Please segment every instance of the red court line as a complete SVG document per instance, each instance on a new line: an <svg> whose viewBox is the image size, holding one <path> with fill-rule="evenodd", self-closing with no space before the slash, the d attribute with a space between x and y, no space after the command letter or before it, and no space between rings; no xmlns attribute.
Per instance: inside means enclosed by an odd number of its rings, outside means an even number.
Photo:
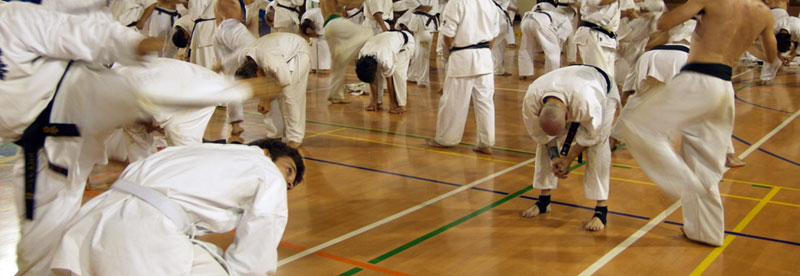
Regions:
<svg viewBox="0 0 800 276"><path fill-rule="evenodd" d="M406 276L410 276L410 274L403 273L391 270L381 267L370 264L369 263L361 262L346 258L334 255L320 251L318 251L313 254L323 257L346 263L357 266L362 268L376 271L391 275ZM280 241L280 245L302 251L308 249L308 248L302 246L296 245L284 241Z"/></svg>

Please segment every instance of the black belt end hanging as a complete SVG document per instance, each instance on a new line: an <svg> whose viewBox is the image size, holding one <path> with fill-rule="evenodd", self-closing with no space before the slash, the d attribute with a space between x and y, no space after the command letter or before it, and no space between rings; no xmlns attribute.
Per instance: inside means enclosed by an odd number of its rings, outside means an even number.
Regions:
<svg viewBox="0 0 800 276"><path fill-rule="evenodd" d="M563 156L567 156L569 152L571 145L574 140L577 131L580 124L576 122L572 122L569 129L567 136L561 150L560 154Z"/></svg>

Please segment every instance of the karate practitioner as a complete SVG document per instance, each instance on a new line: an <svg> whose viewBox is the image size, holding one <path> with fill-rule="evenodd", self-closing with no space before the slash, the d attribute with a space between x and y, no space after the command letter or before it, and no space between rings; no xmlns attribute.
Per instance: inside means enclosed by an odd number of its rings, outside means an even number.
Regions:
<svg viewBox="0 0 800 276"><path fill-rule="evenodd" d="M522 80L534 75L534 59L535 51L540 48L544 51L545 64L544 67L544 73L549 72L561 67L561 56L562 46L567 39L571 36L573 31L572 20L576 15L574 10L567 6L553 7L549 2L542 2L533 10L524 14L521 25L522 31L522 40L518 58L519 75Z"/></svg>
<svg viewBox="0 0 800 276"><path fill-rule="evenodd" d="M157 3L157 0L116 0L111 2L110 6L113 18L115 20L121 23L121 24L134 30L142 30L145 24L148 20Z"/></svg>
<svg viewBox="0 0 800 276"><path fill-rule="evenodd" d="M388 87L391 106L389 112L393 114L402 114L405 110L407 99L407 72L410 59L415 47L415 42L412 34L407 31L397 31L396 30L381 33L369 39L360 50L358 59L356 63L356 72L359 79L370 84L371 98L370 105L364 109L368 111L376 111L381 110L384 84Z"/></svg>
<svg viewBox="0 0 800 276"><path fill-rule="evenodd" d="M177 10L177 1L173 0L159 0L150 14L141 31L145 35L152 37L156 37L167 41L171 39L174 33L173 28L174 22L181 17ZM165 43L164 49L158 54L162 57L175 58L177 55L177 47L172 43Z"/></svg>
<svg viewBox="0 0 800 276"><path fill-rule="evenodd" d="M394 17L392 0L365 0L363 4L363 11L365 18L362 25L372 30L373 35L390 30L392 25L392 21Z"/></svg>
<svg viewBox="0 0 800 276"><path fill-rule="evenodd" d="M757 83L759 85L770 85L774 80L778 72L782 65L787 65L797 56L796 49L797 42L800 42L800 18L789 16L785 16L775 20L774 33L777 41L777 45L779 54L777 59L771 63L765 63L762 68L761 74Z"/></svg>
<svg viewBox="0 0 800 276"><path fill-rule="evenodd" d="M597 67L585 65L574 65L552 71L537 78L530 86L524 98L522 110L524 122L529 134L537 142L536 163L533 188L541 190L538 202L522 213L522 217L532 217L550 211L550 194L557 186L558 178L566 178L571 164L581 153L586 153L587 165L584 180L584 197L597 201L594 215L584 226L586 230L595 231L602 230L606 224L610 174L611 152L608 143L614 117L619 101L619 95L616 85L608 75ZM573 137L576 144L570 148ZM559 143L564 144L559 150Z"/></svg>
<svg viewBox="0 0 800 276"><path fill-rule="evenodd" d="M434 147L451 147L460 143L467 118L470 98L473 98L473 102L477 127L477 145L473 150L480 153L491 154L491 148L495 142L494 117L494 104L493 100L494 88L493 64L490 46L492 40L499 35L500 14L491 0L453 0L448 2L442 14L443 18L440 30L444 38L444 55L448 61L446 76L442 96L439 102L435 139L426 139L427 144Z"/></svg>
<svg viewBox="0 0 800 276"><path fill-rule="evenodd" d="M618 30L618 38L619 42L617 52L617 57L615 63L615 74L617 83L623 84L628 73L639 57L644 51L649 39L650 35L655 32L655 24L663 12L667 10L663 0L645 0L635 4L635 10L639 17L623 17L620 21L620 26Z"/></svg>
<svg viewBox="0 0 800 276"><path fill-rule="evenodd" d="M501 76L509 76L512 74L507 72L504 67L505 51L507 44L507 36L509 32L513 32L513 28L511 19L508 14L507 9L510 0L493 0L496 7L495 11L500 12L500 17L504 20L500 20L498 27L500 31L497 37L493 41L493 47L491 48L494 64L494 75Z"/></svg>
<svg viewBox="0 0 800 276"><path fill-rule="evenodd" d="M515 39L516 37L515 32L513 27L516 15L519 14L518 1L519 0L509 0L509 3L507 9L508 16L511 21L511 23L512 27L510 32L507 32L507 35L506 40L510 48L515 48L516 44L516 40Z"/></svg>
<svg viewBox="0 0 800 276"><path fill-rule="evenodd" d="M299 31L300 17L302 13L302 9L304 4L304 0L273 0L276 3L273 27L272 32L287 32L297 34Z"/></svg>
<svg viewBox="0 0 800 276"><path fill-rule="evenodd" d="M333 104L345 104L350 102L345 99L344 79L348 63L356 59L357 55L364 44L373 34L371 29L352 22L336 14L328 17L324 25L323 32L326 39L330 47L332 64L331 73L331 80L328 100Z"/></svg>
<svg viewBox="0 0 800 276"><path fill-rule="evenodd" d="M305 133L306 103L306 91L310 62L310 51L307 41L302 37L295 34L278 32L263 36L243 49L239 57L240 65L236 72L236 77L240 79L246 79L258 76L265 76L276 81L282 90L282 96L271 100L262 100L258 106L260 113L265 114L264 121L267 127L266 137L271 138L283 138L291 148L298 148L301 144Z"/></svg>
<svg viewBox="0 0 800 276"><path fill-rule="evenodd" d="M19 158L15 169L17 209L21 217L21 237L17 248L19 275L43 275L48 268L49 257L68 220L77 210L91 165L87 169L78 157L83 149L81 145L102 131L111 130L105 126L120 116L136 117L140 113L135 110L123 115L115 113L114 109L135 104L125 80L99 64L124 63L135 63L138 56L161 49L161 42L143 36L108 19L69 15L53 11L33 4L16 2L0 5L0 96L0 139L4 142L14 142L24 146L24 158ZM27 158L31 158L26 171L23 165ZM123 98L116 104L106 102ZM108 87L117 88L109 92Z"/></svg>
<svg viewBox="0 0 800 276"><path fill-rule="evenodd" d="M188 48L188 61L195 64L208 68L212 68L216 63L216 55L213 46L215 27L215 0L193 0L189 2L188 14L177 21L175 26L180 28L176 35L183 35L185 41L189 41Z"/></svg>
<svg viewBox="0 0 800 276"><path fill-rule="evenodd" d="M777 49L774 38L772 17L767 7L760 0L689 0L688 2L664 14L657 24L658 30L667 30L691 18L699 13L703 13L695 31L691 46L687 65L683 67L682 72L668 83L664 91L646 99L635 108L627 108L621 115L616 126L637 161L648 176L660 187L671 195L681 197L684 223L683 232L688 239L715 246L722 246L724 237L724 215L718 185L725 170L725 157L732 133L734 116L734 93L731 81L731 66L751 44L756 38L760 38L765 56L758 57L769 62L775 61ZM669 137L676 130L682 134L680 155L672 149Z"/></svg>
<svg viewBox="0 0 800 276"><path fill-rule="evenodd" d="M419 6L412 11L412 18L408 25L409 30L414 34L414 40L416 43L415 49L409 65L408 76L409 81L417 83L421 87L427 87L430 82L430 57L432 42L432 33L438 29L438 18L434 17L438 10L438 0L418 0Z"/></svg>
<svg viewBox="0 0 800 276"><path fill-rule="evenodd" d="M301 33L306 36L309 36L312 44L311 47L311 72L328 72L331 67L331 55L329 47L323 33L323 28L324 20L320 7L306 10L301 19Z"/></svg>
<svg viewBox="0 0 800 276"><path fill-rule="evenodd" d="M581 20L580 25L576 30L572 41L576 46L581 63L593 65L601 68L614 79L614 66L616 57L617 39L616 32L618 28L620 19L620 10L634 7L632 0L582 0L580 10Z"/></svg>
<svg viewBox="0 0 800 276"><path fill-rule="evenodd" d="M302 182L305 169L300 153L275 140L256 140L248 146L207 144L168 148L146 159L130 164L109 190L87 202L71 222L56 252L52 265L53 272L74 275L116 275L122 273L129 275L258 275L275 274L277 267L277 248L287 223L288 214L287 191ZM236 239L224 253L216 245L195 239L208 233L224 233L236 229Z"/></svg>

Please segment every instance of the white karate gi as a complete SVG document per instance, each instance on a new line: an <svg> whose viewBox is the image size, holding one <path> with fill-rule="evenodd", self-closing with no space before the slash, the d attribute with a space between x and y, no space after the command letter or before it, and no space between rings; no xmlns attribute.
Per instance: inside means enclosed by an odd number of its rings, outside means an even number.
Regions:
<svg viewBox="0 0 800 276"><path fill-rule="evenodd" d="M664 90L643 100L634 108L625 107L617 123L615 132L622 135L634 157L648 176L660 187L671 195L681 197L684 222L683 230L690 239L718 246L722 246L724 235L724 215L718 185L725 170L725 162L732 133L734 117L734 91L731 81L701 73L685 70L669 82ZM679 130L682 135L680 153L676 153L671 146L670 135Z"/></svg>
<svg viewBox="0 0 800 276"><path fill-rule="evenodd" d="M636 9L639 10L645 8L649 11L637 18L632 19L626 18L622 18L618 30L618 39L619 43L617 51L618 56L615 62L615 74L617 83L623 83L631 68L639 57L644 51L649 40L649 36L657 30L655 26L662 13L666 10L666 6L662 0L646 0L643 2L636 3Z"/></svg>
<svg viewBox="0 0 800 276"><path fill-rule="evenodd" d="M501 30L496 38L495 36L493 46L491 50L494 63L494 75L502 75L506 73L504 66L505 56L505 51L507 44L507 35L509 32L513 32L513 27L507 12L508 0L493 0L495 3L495 11L498 12L501 19L497 27Z"/></svg>
<svg viewBox="0 0 800 276"><path fill-rule="evenodd" d="M329 21L323 28L323 32L330 47L332 62L330 87L328 101L344 101L344 79L348 63L355 59L361 48L368 39L373 36L372 30L344 18L336 18Z"/></svg>
<svg viewBox="0 0 800 276"><path fill-rule="evenodd" d="M800 18L790 16L786 16L775 20L774 30L774 34L778 34L781 30L785 30L789 32L791 39L792 43L796 43L800 41ZM776 58L774 62L770 63L765 62L763 66L761 71L760 80L766 81L770 81L774 80L779 70L782 65L782 59Z"/></svg>
<svg viewBox="0 0 800 276"><path fill-rule="evenodd" d="M518 0L509 0L508 3L507 9L508 17L510 18L512 27L511 28L506 37L507 44L513 45L517 44L515 42L515 36L516 38L515 32L513 26L517 12L513 10L518 10Z"/></svg>
<svg viewBox="0 0 800 276"><path fill-rule="evenodd" d="M192 0L189 5L188 14L180 19L176 24L189 27L186 31L190 33L189 55L190 57L189 62L200 65L207 68L212 68L216 63L216 56L213 47L214 33L216 29L214 17L215 18L214 10L215 0Z"/></svg>
<svg viewBox="0 0 800 276"><path fill-rule="evenodd" d="M135 30L139 30L135 26L142 16L144 12L148 7L157 3L157 0L116 0L111 2L110 8L112 13L113 19L125 26L130 27Z"/></svg>
<svg viewBox="0 0 800 276"><path fill-rule="evenodd" d="M363 4L361 8L353 8L348 10L344 16L345 17L350 21L356 24L360 25L364 22Z"/></svg>
<svg viewBox="0 0 800 276"><path fill-rule="evenodd" d="M560 68L540 76L530 86L524 98L522 110L523 120L529 134L537 142L536 163L533 185L534 189L556 189L558 179L552 172L552 164L547 151L547 143L554 142L559 143L559 150L570 127L565 128L563 132L555 136L550 136L541 129L538 116L546 97L556 97L567 105L568 123L574 122L580 124L574 140L577 144L589 148L585 150L587 162L584 184L584 196L591 200L608 200L609 189L611 154L608 142L616 109L619 102L619 94L613 79L609 79L611 87L609 89L605 78L596 68L577 65Z"/></svg>
<svg viewBox="0 0 800 276"><path fill-rule="evenodd" d="M309 18L313 23L313 32L314 32L322 36L311 38L312 45L311 46L311 69L316 70L329 70L331 67L331 55L329 47L323 33L324 18L322 16L321 9L317 8L313 8L306 11L301 18L301 22Z"/></svg>
<svg viewBox="0 0 800 276"><path fill-rule="evenodd" d="M413 35L409 32L405 31L388 31L376 35L368 40L363 46L359 53L359 58L366 56L370 56L374 57L378 64L378 71L374 80L378 82L378 91L371 91L378 94L379 103L383 96L383 90L387 77L392 77L398 104L400 106L406 106L407 98L407 72L410 59L415 47L415 43Z"/></svg>
<svg viewBox="0 0 800 276"><path fill-rule="evenodd" d="M473 102L477 127L477 143L479 147L492 147L495 141L494 117L495 119L493 97L494 89L493 63L491 49L468 49L452 52L449 55L443 94L439 102L435 141L442 145L452 146L460 143L467 118L470 98L474 97ZM497 8L491 0L453 0L448 3L442 14L443 18L440 32L445 36L453 38L453 47L463 47L483 42L489 42L498 36L501 18Z"/></svg>
<svg viewBox="0 0 800 276"><path fill-rule="evenodd" d="M614 78L614 67L616 56L617 40L599 31L586 27L578 27L575 32L572 43L576 44L577 49L583 64L589 64L599 67L609 74L610 77ZM616 32L619 26L620 17L621 3L617 1L604 5L598 5L599 1L591 0L583 0L580 12L582 21L590 22L599 26L610 32ZM630 2L631 0L623 0L622 2ZM632 1L629 7L633 7Z"/></svg>
<svg viewBox="0 0 800 276"><path fill-rule="evenodd" d="M306 40L296 34L286 33L271 33L260 38L240 52L239 63L244 62L246 57L250 57L266 72L273 72L283 88L282 92L283 96L277 98L271 102L271 108L264 118L267 130L266 136L270 138L285 138L285 140L301 143L305 133L306 103L306 92L310 62L310 49Z"/></svg>
<svg viewBox="0 0 800 276"><path fill-rule="evenodd" d="M154 37L162 39L165 41L163 50L158 55L162 57L175 58L177 54L177 48L171 41L172 37L174 33L173 28L174 22L182 16L175 10L171 10L160 7L156 7L153 11L149 19L145 24L141 32L150 37Z"/></svg>
<svg viewBox="0 0 800 276"><path fill-rule="evenodd" d="M379 24L387 25L387 30L390 29L387 22L377 22L373 15L379 12L383 13L382 14L382 18L384 21L389 20L393 20L394 15L393 10L393 4L392 0L365 0L363 4L363 8L364 20L362 25L372 30L374 35L384 31Z"/></svg>
<svg viewBox="0 0 800 276"><path fill-rule="evenodd" d="M544 51L545 64L544 67L544 74L561 67L561 50L563 43L572 35L573 29L571 18L575 16L572 9L567 7L557 9L536 11L531 11L524 14L521 25L522 29L522 41L520 47L518 58L519 76L534 76L534 57L536 50L541 49ZM547 3L546 6L552 6Z"/></svg>
<svg viewBox="0 0 800 276"><path fill-rule="evenodd" d="M296 34L299 32L300 14L296 11L304 4L304 0L273 0L276 2L274 20L272 32L287 32Z"/></svg>
<svg viewBox="0 0 800 276"><path fill-rule="evenodd" d="M782 8L773 8L772 7L771 12L773 16L773 20L776 21L784 17L788 17L789 16L788 11Z"/></svg>
<svg viewBox="0 0 800 276"><path fill-rule="evenodd" d="M143 36L112 21L64 14L27 3L10 3L0 6L0 69L0 130L0 142L13 142L21 138L23 132L41 112L51 99L70 59L80 60L73 64L64 78L54 103L50 119L54 123L76 123L82 137L48 137L39 156L34 221L21 221L21 237L18 247L19 275L43 275L49 263L49 256L69 218L77 211L88 175L94 163L82 158L83 152L97 149L81 146L92 142L100 133L112 129L107 125L116 123L119 116L135 117L141 113L129 108L135 101L126 81L102 66L91 66L81 61L106 64L114 62L135 63L135 49ZM21 217L25 209L23 201L23 158L19 158L15 169L17 209ZM67 177L46 168L48 162L69 169Z"/></svg>
<svg viewBox="0 0 800 276"><path fill-rule="evenodd" d="M260 148L251 146L205 144L193 146L168 148L146 159L130 164L110 190L88 201L72 221L55 254L52 269L61 272L69 272L75 275L117 275L121 273L129 275L256 275L275 274L277 267L277 248L287 223L288 215L286 182L279 170ZM236 238L223 255L217 246L192 238L209 233L224 233L236 229ZM157 194L150 197L164 200L161 209L132 194L114 187L123 183ZM171 220L162 210L175 210L175 220Z"/></svg>
<svg viewBox="0 0 800 276"><path fill-rule="evenodd" d="M239 55L241 50L248 45L256 41L257 37L252 34L242 23L234 19L226 19L220 23L215 34L214 47L218 61L219 60L223 70L223 74L230 79L234 78L235 73L239 66ZM241 103L229 103L227 107L227 120L231 123L244 121L244 111Z"/></svg>
<svg viewBox="0 0 800 276"><path fill-rule="evenodd" d="M430 81L430 57L432 41L432 32L436 31L438 23L436 19L431 20L429 16L433 16L438 12L438 0L418 0L421 5L432 6L431 10L427 12L428 16L417 14L413 14L418 11L409 11L413 16L409 24L409 28L414 34L414 39L416 43L416 47L410 62L408 73L408 78L420 85L428 85ZM417 13L424 13L421 10Z"/></svg>

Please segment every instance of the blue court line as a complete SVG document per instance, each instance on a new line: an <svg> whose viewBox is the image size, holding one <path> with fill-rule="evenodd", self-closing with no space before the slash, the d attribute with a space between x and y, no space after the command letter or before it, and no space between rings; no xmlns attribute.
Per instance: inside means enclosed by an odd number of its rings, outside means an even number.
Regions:
<svg viewBox="0 0 800 276"><path fill-rule="evenodd" d="M735 93L735 99L744 103L748 104L765 109L779 112L791 114L792 112L787 111L773 108L757 104L741 99L738 95L738 93Z"/></svg>
<svg viewBox="0 0 800 276"><path fill-rule="evenodd" d="M304 159L323 163L341 166L363 170L379 173L409 178L429 182L454 186L462 186L464 185L420 177L369 168L330 161L309 157L303 157ZM771 238L760 236L741 233L730 231L725 231L725 233L733 235L768 241L796 246L800 246L800 242L796 242ZM609 210L608 213L622 216L649 221L652 218L636 215L613 211ZM594 210L594 207L590 207L568 203L553 201L550 203L589 210ZM507 195L510 193L482 188L472 187L471 189L495 193L496 194ZM683 224L666 220L664 223L683 226ZM536 197L524 196L519 197L532 200L539 200Z"/></svg>
<svg viewBox="0 0 800 276"><path fill-rule="evenodd" d="M800 163L794 161L776 154L763 149L759 147L758 150L774 157L794 165L796 166L800 166ZM732 135L733 138L749 146L752 144L734 135Z"/></svg>

